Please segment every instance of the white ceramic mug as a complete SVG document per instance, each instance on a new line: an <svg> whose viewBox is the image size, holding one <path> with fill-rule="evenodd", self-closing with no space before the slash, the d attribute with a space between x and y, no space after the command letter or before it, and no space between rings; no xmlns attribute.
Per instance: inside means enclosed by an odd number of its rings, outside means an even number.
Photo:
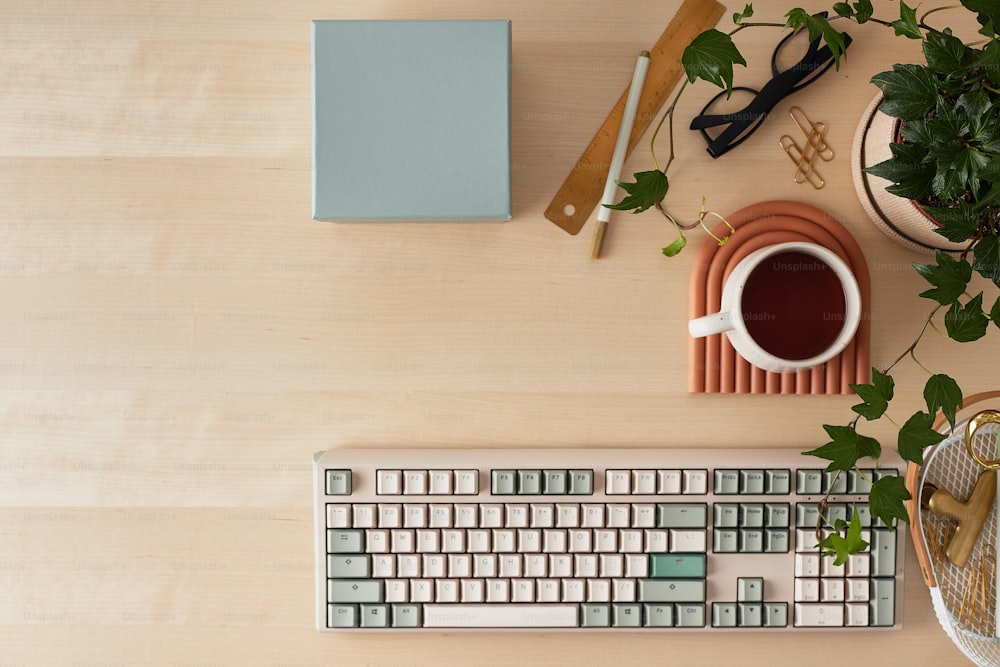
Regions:
<svg viewBox="0 0 1000 667"><path fill-rule="evenodd" d="M790 242L767 246L752 252L739 262L730 274L723 288L721 311L688 321L690 335L698 338L725 332L733 347L749 363L764 370L778 372L793 371L818 366L838 355L854 337L861 320L861 297L858 283L848 265L831 251L814 243ZM821 285L836 308L826 313L824 304L812 300L819 295L810 292L810 285ZM804 347L822 344L822 348L804 356L791 353L789 341L801 340ZM817 341L810 341L803 323L795 318L800 314L808 314ZM754 339L754 333L762 337L762 326L779 334L772 340L762 343ZM835 283L822 265L831 270L843 292L843 309L839 308L841 298L834 293ZM760 309L760 300L766 297L776 304L772 312ZM743 297L751 295L757 306L751 309ZM800 261L802 256L819 260L818 265ZM782 356L782 345L789 349L787 356ZM834 336L838 321L842 325Z"/></svg>

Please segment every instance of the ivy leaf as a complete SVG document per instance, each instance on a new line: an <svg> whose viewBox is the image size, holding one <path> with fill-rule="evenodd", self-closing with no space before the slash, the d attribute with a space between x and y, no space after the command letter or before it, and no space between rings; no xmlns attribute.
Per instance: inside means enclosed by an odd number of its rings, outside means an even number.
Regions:
<svg viewBox="0 0 1000 667"><path fill-rule="evenodd" d="M966 72L976 53L947 30L943 32L929 32L923 44L923 52L928 66L935 72L952 73L959 75Z"/></svg>
<svg viewBox="0 0 1000 667"><path fill-rule="evenodd" d="M869 420L879 419L886 411L894 392L894 381L891 376L880 372L872 367L872 384L851 384L850 388L862 399L863 403L853 406L852 410Z"/></svg>
<svg viewBox="0 0 1000 667"><path fill-rule="evenodd" d="M662 249L663 254L668 257L672 257L680 253L686 245L687 241L683 235L678 237L675 241Z"/></svg>
<svg viewBox="0 0 1000 667"><path fill-rule="evenodd" d="M858 24L862 24L870 20L874 13L874 9L871 0L860 0L853 5L856 14L855 15L855 19Z"/></svg>
<svg viewBox="0 0 1000 667"><path fill-rule="evenodd" d="M885 189L891 193L904 198L919 200L931 194L929 182L935 173L935 165L926 161L927 149L917 144L889 144L893 157L864 169L864 172L888 180L894 184ZM908 122L905 127L915 124L926 125L918 121L912 123Z"/></svg>
<svg viewBox="0 0 1000 667"><path fill-rule="evenodd" d="M903 477L898 475L891 475L878 479L873 483L869 496L869 508L872 515L880 519L887 525L893 525L893 519L898 518L908 523L909 519L904 502L911 497L905 486L905 481Z"/></svg>
<svg viewBox="0 0 1000 667"><path fill-rule="evenodd" d="M980 222L978 213L970 202L962 199L953 207L933 207L927 206L923 209L942 225L935 228L935 232L950 241L958 243L969 240L978 230Z"/></svg>
<svg viewBox="0 0 1000 667"><path fill-rule="evenodd" d="M981 292L971 299L964 305L958 301L954 302L944 317L945 326L949 337L958 342L971 342L983 337L986 333L989 321L982 308L983 293Z"/></svg>
<svg viewBox="0 0 1000 667"><path fill-rule="evenodd" d="M851 520L846 526L846 534L842 535L838 532L832 532L818 544L823 550L823 556L835 556L834 565L839 566L846 562L850 555L864 551L869 545L862 537L862 527L858 512L853 511Z"/></svg>
<svg viewBox="0 0 1000 667"><path fill-rule="evenodd" d="M936 444L945 438L945 435L933 429L934 415L922 412L916 412L908 419L900 429L897 441L897 448L900 456L906 460L922 465L923 461L922 455L923 449L927 446Z"/></svg>
<svg viewBox="0 0 1000 667"><path fill-rule="evenodd" d="M866 457L877 458L881 452L881 447L876 439L858 434L855 428L851 426L839 426L823 425L831 441L813 450L803 453L830 461L826 471L849 471L856 465L859 460Z"/></svg>
<svg viewBox="0 0 1000 667"><path fill-rule="evenodd" d="M971 11L977 13L977 20L984 29L979 32L991 38L994 36L993 26L1000 24L1000 8L994 0L961 0L961 4ZM989 32L984 31L988 28Z"/></svg>
<svg viewBox="0 0 1000 667"><path fill-rule="evenodd" d="M688 79L692 84L698 77L725 89L728 97L732 92L733 68L735 64L746 66L746 62L729 36L716 29L712 28L701 33L683 50L681 61Z"/></svg>
<svg viewBox="0 0 1000 667"><path fill-rule="evenodd" d="M927 280L934 287L921 293L919 296L934 300L943 305L949 305L955 303L964 292L972 276L972 267L965 259L956 259L938 249L935 254L936 264L922 265L914 262L913 266L919 274Z"/></svg>
<svg viewBox="0 0 1000 667"><path fill-rule="evenodd" d="M915 9L909 7L901 0L900 1L900 19L892 22L891 24L894 29L897 36L905 36L912 39L922 39L922 34L916 16Z"/></svg>
<svg viewBox="0 0 1000 667"><path fill-rule="evenodd" d="M666 195L669 188L667 176L661 170L652 170L633 174L636 181L632 183L617 181L618 185L627 192L627 196L616 204L604 204L607 208L617 210L633 210L633 213L640 213L662 201Z"/></svg>
<svg viewBox="0 0 1000 667"><path fill-rule="evenodd" d="M978 241L974 247L972 268L985 278L989 279L995 284L1000 286L1000 238L994 235L987 235Z"/></svg>
<svg viewBox="0 0 1000 667"><path fill-rule="evenodd" d="M852 18L855 14L855 10L846 2L838 2L833 5L833 11L839 16L845 18Z"/></svg>
<svg viewBox="0 0 1000 667"><path fill-rule="evenodd" d="M754 12L753 11L752 4L747 3L742 12L738 12L733 14L733 23L739 25L743 19L752 17Z"/></svg>
<svg viewBox="0 0 1000 667"><path fill-rule="evenodd" d="M991 310L990 314L990 318L995 325L1000 329L1000 297L998 297Z"/></svg>
<svg viewBox="0 0 1000 667"><path fill-rule="evenodd" d="M791 9L785 16L786 20L785 27L797 31L803 29L807 30L810 42L820 38L829 47L835 63L835 68L839 70L840 58L846 50L844 35L832 27L828 19L822 14L811 14L800 8Z"/></svg>
<svg viewBox="0 0 1000 667"><path fill-rule="evenodd" d="M893 66L893 70L879 73L872 77L871 82L882 90L884 98L879 107L886 114L905 121L917 120L926 116L929 111L935 108L938 97L937 85L933 73L919 65L903 63L898 63Z"/></svg>
<svg viewBox="0 0 1000 667"><path fill-rule="evenodd" d="M954 379L944 374L935 374L926 382L923 394L929 413L933 415L940 409L948 421L954 429L957 410L963 407L963 398L962 391Z"/></svg>

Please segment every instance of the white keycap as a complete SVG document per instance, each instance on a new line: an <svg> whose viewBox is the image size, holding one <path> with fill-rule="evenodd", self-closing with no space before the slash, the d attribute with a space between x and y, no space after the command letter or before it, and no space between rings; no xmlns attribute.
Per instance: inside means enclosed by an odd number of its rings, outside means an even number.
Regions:
<svg viewBox="0 0 1000 667"><path fill-rule="evenodd" d="M846 573L848 577L868 577L870 574L870 562L871 558L869 553L858 553L849 556L846 565Z"/></svg>
<svg viewBox="0 0 1000 667"><path fill-rule="evenodd" d="M563 528L572 528L579 527L580 517L579 519L580 509L578 504L556 504L556 526Z"/></svg>
<svg viewBox="0 0 1000 667"><path fill-rule="evenodd" d="M451 554L447 556L448 566L448 577L457 579L468 578L472 576L472 559L469 555L463 554Z"/></svg>
<svg viewBox="0 0 1000 667"><path fill-rule="evenodd" d="M527 505L515 504L506 506L506 516L505 527L510 528L520 528L527 527L529 522L529 510Z"/></svg>
<svg viewBox="0 0 1000 667"><path fill-rule="evenodd" d="M560 601L561 585L560 579L552 578L548 579L536 579L536 602L552 603Z"/></svg>
<svg viewBox="0 0 1000 667"><path fill-rule="evenodd" d="M535 578L543 578L548 576L548 557L544 555L525 555L523 566L524 572L524 576Z"/></svg>
<svg viewBox="0 0 1000 667"><path fill-rule="evenodd" d="M370 529L366 531L366 552L371 554L386 553L390 553L390 536L388 530Z"/></svg>
<svg viewBox="0 0 1000 667"><path fill-rule="evenodd" d="M606 470L606 495L619 495L631 493L631 470Z"/></svg>
<svg viewBox="0 0 1000 667"><path fill-rule="evenodd" d="M403 504L403 526L407 528L425 528L427 524L427 505L419 504Z"/></svg>
<svg viewBox="0 0 1000 667"><path fill-rule="evenodd" d="M543 549L545 553L565 553L567 550L567 531L560 529L548 529L543 531Z"/></svg>
<svg viewBox="0 0 1000 667"><path fill-rule="evenodd" d="M673 495L680 494L682 489L682 474L680 470L657 470L657 482L658 492L661 494Z"/></svg>
<svg viewBox="0 0 1000 667"><path fill-rule="evenodd" d="M612 582L612 593L613 601L618 602L634 602L636 599L636 587L635 580L631 579L614 579Z"/></svg>
<svg viewBox="0 0 1000 667"><path fill-rule="evenodd" d="M510 594L509 587L509 581L505 579L487 579L485 588L486 590L486 601L489 603L508 602Z"/></svg>
<svg viewBox="0 0 1000 667"><path fill-rule="evenodd" d="M451 495L452 491L453 473L449 470L431 470L429 473L429 493L432 495Z"/></svg>
<svg viewBox="0 0 1000 667"><path fill-rule="evenodd" d="M473 554L486 553L491 551L490 531L477 529L467 531L466 536L468 552Z"/></svg>
<svg viewBox="0 0 1000 667"><path fill-rule="evenodd" d="M794 608L794 625L803 627L844 626L845 605L839 604L805 603L795 603Z"/></svg>
<svg viewBox="0 0 1000 667"><path fill-rule="evenodd" d="M568 544L570 553L578 553L591 552L592 536L592 531L587 529L568 530Z"/></svg>
<svg viewBox="0 0 1000 667"><path fill-rule="evenodd" d="M656 512L655 505L649 504L634 504L631 509L632 517L632 527L637 528L652 528L656 526Z"/></svg>
<svg viewBox="0 0 1000 667"><path fill-rule="evenodd" d="M352 514L350 505L336 504L327 504L327 528L351 528L351 516Z"/></svg>
<svg viewBox="0 0 1000 667"><path fill-rule="evenodd" d="M379 495L398 495L402 493L402 472L399 470L377 470L376 493Z"/></svg>
<svg viewBox="0 0 1000 667"><path fill-rule="evenodd" d="M353 524L354 528L371 528L375 527L375 523L376 509L375 505L369 504L358 504L353 506Z"/></svg>
<svg viewBox="0 0 1000 667"><path fill-rule="evenodd" d="M707 552L707 535L705 530L692 530L670 529L669 534L673 552L683 553L692 552Z"/></svg>
<svg viewBox="0 0 1000 667"><path fill-rule="evenodd" d="M459 528L478 528L478 517L479 511L477 505L467 504L456 504L454 507L454 527Z"/></svg>
<svg viewBox="0 0 1000 667"><path fill-rule="evenodd" d="M457 529L452 529L448 530L443 530L441 534L442 542L442 551L446 553L461 553L465 551L465 531Z"/></svg>
<svg viewBox="0 0 1000 667"><path fill-rule="evenodd" d="M606 527L623 528L630 527L630 506L626 504L610 504L607 506L606 519Z"/></svg>
<svg viewBox="0 0 1000 667"><path fill-rule="evenodd" d="M561 597L564 602L583 602L585 598L585 582L581 579L566 578L568 579L562 579Z"/></svg>
<svg viewBox="0 0 1000 667"><path fill-rule="evenodd" d="M691 470L684 470L682 474L682 493L692 495L702 495L707 493L708 487L708 470Z"/></svg>
<svg viewBox="0 0 1000 667"><path fill-rule="evenodd" d="M629 555L625 557L625 576L633 578L644 578L648 576L648 563L649 559L646 555L638 556Z"/></svg>
<svg viewBox="0 0 1000 667"><path fill-rule="evenodd" d="M826 602L843 602L845 599L845 583L843 579L833 578L823 578L821 581L821 601Z"/></svg>
<svg viewBox="0 0 1000 667"><path fill-rule="evenodd" d="M794 598L796 602L817 602L821 601L820 586L818 579L814 579L796 578L794 586Z"/></svg>
<svg viewBox="0 0 1000 667"><path fill-rule="evenodd" d="M377 578L390 579L395 576L396 557L392 555L376 555L372 557L372 577Z"/></svg>
<svg viewBox="0 0 1000 667"><path fill-rule="evenodd" d="M409 601L409 593L410 587L407 580L399 579L387 581L385 587L385 602L392 603L404 603Z"/></svg>
<svg viewBox="0 0 1000 667"><path fill-rule="evenodd" d="M656 493L657 477L655 470L634 470L632 474L632 494L640 494L651 495Z"/></svg>
<svg viewBox="0 0 1000 667"><path fill-rule="evenodd" d="M511 602L517 603L534 602L535 582L531 579L516 578L511 580L510 584L511 596Z"/></svg>
<svg viewBox="0 0 1000 667"><path fill-rule="evenodd" d="M463 579L461 583L462 590L461 595L462 602L471 603L483 602L485 598L484 581L481 579ZM454 606L450 608L454 611Z"/></svg>
<svg viewBox="0 0 1000 667"><path fill-rule="evenodd" d="M475 495L479 493L479 474L478 470L456 470L454 474L455 495Z"/></svg>
<svg viewBox="0 0 1000 667"><path fill-rule="evenodd" d="M460 587L459 582L453 579L440 579L435 581L435 601L441 603L458 602L460 598Z"/></svg>
<svg viewBox="0 0 1000 667"><path fill-rule="evenodd" d="M591 579L587 581L587 602L610 602L611 596L611 582L607 579Z"/></svg>
<svg viewBox="0 0 1000 667"><path fill-rule="evenodd" d="M420 568L421 558L415 555L401 555L397 557L397 576L401 578L415 578L420 576Z"/></svg>
<svg viewBox="0 0 1000 667"><path fill-rule="evenodd" d="M403 472L403 493L406 495L425 495L427 492L427 471L420 471L408 470Z"/></svg>
<svg viewBox="0 0 1000 667"><path fill-rule="evenodd" d="M402 509L401 505L395 504L380 504L378 507L378 524L380 528L398 528L402 526Z"/></svg>
<svg viewBox="0 0 1000 667"><path fill-rule="evenodd" d="M592 554L576 554L574 557L574 576L578 578L591 578L598 576L598 557Z"/></svg>
<svg viewBox="0 0 1000 667"><path fill-rule="evenodd" d="M794 573L796 577L816 577L820 576L820 562L821 556L817 553L796 553L794 561Z"/></svg>
<svg viewBox="0 0 1000 667"><path fill-rule="evenodd" d="M506 554L499 557L499 576L506 578L516 578L522 576L522 556L519 554Z"/></svg>
<svg viewBox="0 0 1000 667"><path fill-rule="evenodd" d="M601 529L595 530L593 536L594 540L593 547L594 552L599 553L610 553L617 552L618 539L618 531L613 529Z"/></svg>
<svg viewBox="0 0 1000 667"><path fill-rule="evenodd" d="M426 578L440 578L446 576L446 556L438 554L424 554L422 557L422 576Z"/></svg>
<svg viewBox="0 0 1000 667"><path fill-rule="evenodd" d="M423 617L424 627L435 628L457 628L461 627L482 628L509 628L566 627L578 627L578 604L550 605L541 610L535 605L500 604L466 605L458 609L451 605L432 605L424 606Z"/></svg>
<svg viewBox="0 0 1000 667"><path fill-rule="evenodd" d="M542 544L541 531L534 529L519 529L517 532L517 551L525 554L534 553L538 553L542 551Z"/></svg>
<svg viewBox="0 0 1000 667"><path fill-rule="evenodd" d="M479 526L485 528L498 528L503 526L504 518L504 509L503 505L491 504L484 504L480 506L480 519Z"/></svg>
<svg viewBox="0 0 1000 667"><path fill-rule="evenodd" d="M825 557L821 559L821 576L826 577L839 577L841 578L845 576L845 564L835 565L835 559L830 557Z"/></svg>
<svg viewBox="0 0 1000 667"><path fill-rule="evenodd" d="M584 527L599 528L604 526L604 505L600 504L581 504L580 508L581 518L581 525Z"/></svg>
<svg viewBox="0 0 1000 667"><path fill-rule="evenodd" d="M619 532L619 549L622 553L629 554L642 553L643 549L643 533L639 530L623 530Z"/></svg>
<svg viewBox="0 0 1000 667"><path fill-rule="evenodd" d="M433 581L425 579L412 579L410 582L410 601L417 603L433 601Z"/></svg>
<svg viewBox="0 0 1000 667"><path fill-rule="evenodd" d="M797 552L813 552L818 551L819 538L818 539L814 528L799 528L795 530L796 542L795 548Z"/></svg>
<svg viewBox="0 0 1000 667"><path fill-rule="evenodd" d="M554 516L554 508L552 504L532 504L529 506L530 516L530 525L535 528L545 528L554 526L555 521Z"/></svg>
<svg viewBox="0 0 1000 667"><path fill-rule="evenodd" d="M572 558L568 555L551 555L549 558L549 564L548 568L550 577L568 577L572 576Z"/></svg>
<svg viewBox="0 0 1000 667"><path fill-rule="evenodd" d="M845 605L846 609L846 625L851 626L861 626L865 627L869 625L869 605L866 601L865 603L849 603Z"/></svg>
<svg viewBox="0 0 1000 667"><path fill-rule="evenodd" d="M645 553L668 553L668 532L665 530L644 530L645 544Z"/></svg>
<svg viewBox="0 0 1000 667"><path fill-rule="evenodd" d="M474 576L478 578L492 578L497 576L497 556L494 554L479 554L473 559Z"/></svg>
<svg viewBox="0 0 1000 667"><path fill-rule="evenodd" d="M847 600L851 602L867 602L870 598L870 581L866 578L847 579Z"/></svg>
<svg viewBox="0 0 1000 667"><path fill-rule="evenodd" d="M498 553L509 553L516 551L516 534L514 530L500 529L492 530L493 552Z"/></svg>
<svg viewBox="0 0 1000 667"><path fill-rule="evenodd" d="M452 506L447 504L431 504L429 507L429 517L428 526L434 528L452 528Z"/></svg>
<svg viewBox="0 0 1000 667"><path fill-rule="evenodd" d="M414 530L396 529L391 531L391 551L394 553L411 553L415 551L414 542Z"/></svg>
<svg viewBox="0 0 1000 667"><path fill-rule="evenodd" d="M624 565L624 557L618 554L601 554L599 558L599 576L607 578L620 578L625 576Z"/></svg>

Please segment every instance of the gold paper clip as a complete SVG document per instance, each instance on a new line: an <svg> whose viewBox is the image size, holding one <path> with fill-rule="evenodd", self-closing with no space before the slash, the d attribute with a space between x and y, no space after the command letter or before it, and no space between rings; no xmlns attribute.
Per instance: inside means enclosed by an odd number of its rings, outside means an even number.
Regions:
<svg viewBox="0 0 1000 667"><path fill-rule="evenodd" d="M815 163L817 158L824 161L830 161L834 156L834 152L825 140L826 124L822 122L813 123L798 106L792 106L789 113L794 123L806 138L805 148L800 147L796 141L790 135L784 135L779 139L779 143L797 167L793 177L796 183L809 182L814 188L819 189L825 186L825 182L815 169Z"/></svg>

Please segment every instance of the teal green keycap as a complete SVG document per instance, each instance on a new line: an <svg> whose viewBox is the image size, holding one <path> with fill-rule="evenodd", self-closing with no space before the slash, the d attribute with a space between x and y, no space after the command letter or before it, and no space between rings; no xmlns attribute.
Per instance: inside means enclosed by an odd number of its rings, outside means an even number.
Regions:
<svg viewBox="0 0 1000 667"><path fill-rule="evenodd" d="M649 578L686 578L697 579L706 577L706 555L702 553L693 553L689 554L649 554Z"/></svg>

